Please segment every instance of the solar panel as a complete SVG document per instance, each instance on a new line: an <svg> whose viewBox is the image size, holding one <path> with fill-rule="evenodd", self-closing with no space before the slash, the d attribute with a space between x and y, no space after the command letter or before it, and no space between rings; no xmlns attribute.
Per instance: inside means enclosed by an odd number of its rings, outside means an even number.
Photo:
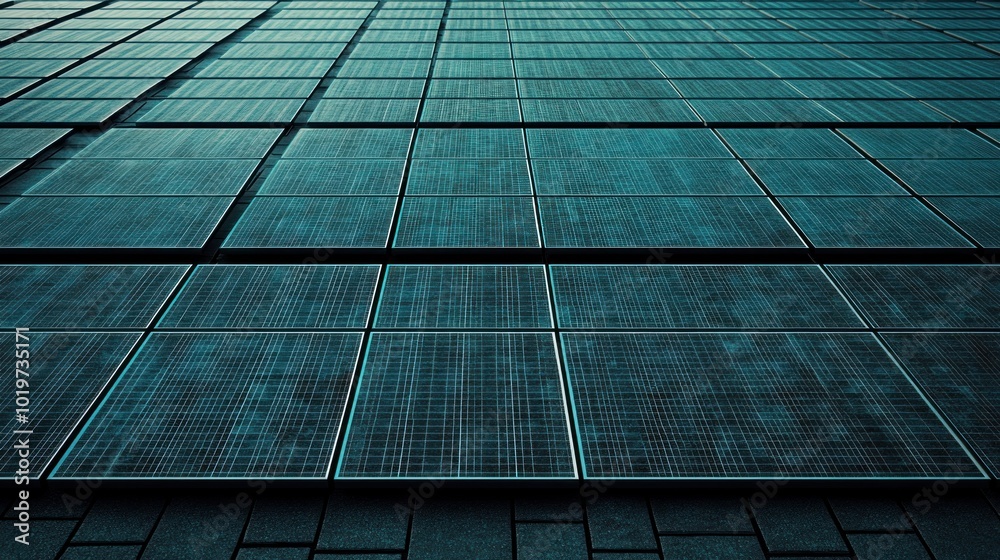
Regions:
<svg viewBox="0 0 1000 560"><path fill-rule="evenodd" d="M981 195L988 196L997 194L996 185L1000 184L1000 159L986 160L950 160L928 159L913 159L909 160L885 160L881 163L919 194L924 195Z"/></svg>
<svg viewBox="0 0 1000 560"><path fill-rule="evenodd" d="M1000 475L1000 406L1000 366L995 349L1000 347L1000 335L993 333L932 333L892 333L883 335L890 348L933 402L966 440L995 478Z"/></svg>
<svg viewBox="0 0 1000 560"><path fill-rule="evenodd" d="M529 265L481 266L448 265L444 266L420 265L389 265L382 289L374 325L377 329L527 329L552 328L544 267Z"/></svg>
<svg viewBox="0 0 1000 560"><path fill-rule="evenodd" d="M408 129L303 129L296 134L283 155L286 158L403 158L407 156L412 130Z"/></svg>
<svg viewBox="0 0 1000 560"><path fill-rule="evenodd" d="M554 265L550 268L558 324L561 329L828 329L861 328L864 324L817 266L674 266L668 265L634 266Z"/></svg>
<svg viewBox="0 0 1000 560"><path fill-rule="evenodd" d="M259 197L251 203L223 244L225 248L385 248L396 201L395 197L358 197Z"/></svg>
<svg viewBox="0 0 1000 560"><path fill-rule="evenodd" d="M614 123L635 122L700 122L699 118L684 100L669 99L665 100L651 99L526 99L521 101L526 122L568 122L572 123L595 122L610 122Z"/></svg>
<svg viewBox="0 0 1000 560"><path fill-rule="evenodd" d="M409 173L406 191L406 195L531 195L532 191L526 159L497 159L477 158L475 159L413 159Z"/></svg>
<svg viewBox="0 0 1000 560"><path fill-rule="evenodd" d="M829 129L781 128L767 129L728 129L719 131L738 155L744 158L857 158L862 156Z"/></svg>
<svg viewBox="0 0 1000 560"><path fill-rule="evenodd" d="M257 194L261 195L315 195L319 196L340 195L398 195L405 165L405 159L350 159L304 160L285 159L279 161L270 172Z"/></svg>
<svg viewBox="0 0 1000 560"><path fill-rule="evenodd" d="M414 99L324 99L319 102L309 118L310 123L411 123L415 121L420 100Z"/></svg>
<svg viewBox="0 0 1000 560"><path fill-rule="evenodd" d="M532 165L538 195L765 195L737 160L693 159L675 160L659 159L534 159Z"/></svg>
<svg viewBox="0 0 1000 560"><path fill-rule="evenodd" d="M973 247L962 236L918 201L911 198L887 197L781 197L779 201L791 218L801 229L813 245L819 248L954 248Z"/></svg>
<svg viewBox="0 0 1000 560"><path fill-rule="evenodd" d="M51 129L33 128L31 129L0 129L0 157L8 159L28 159L34 157L44 150L65 137L70 133L71 129Z"/></svg>
<svg viewBox="0 0 1000 560"><path fill-rule="evenodd" d="M34 196L20 198L0 210L0 247L15 248L103 248L198 249L205 243L231 204L232 199L227 197L77 197Z"/></svg>
<svg viewBox="0 0 1000 560"><path fill-rule="evenodd" d="M905 195L909 193L871 163L864 160L777 159L748 160L748 164L772 194L780 196L835 195L869 196L880 195Z"/></svg>
<svg viewBox="0 0 1000 560"><path fill-rule="evenodd" d="M134 99L139 97L147 91L158 84L161 80L155 79L57 79L47 82L20 97L24 99Z"/></svg>
<svg viewBox="0 0 1000 560"><path fill-rule="evenodd" d="M520 130L516 129L439 128L427 128L419 130L414 152L414 158L525 158L524 141Z"/></svg>
<svg viewBox="0 0 1000 560"><path fill-rule="evenodd" d="M199 265L156 326L161 329L287 329L291 328L314 329L347 328L362 329L366 327L379 273L378 265L335 265L321 266L287 265Z"/></svg>
<svg viewBox="0 0 1000 560"><path fill-rule="evenodd" d="M400 214L398 229L393 243L393 247L445 247L500 248L539 247L539 242L533 203L531 197L405 197Z"/></svg>
<svg viewBox="0 0 1000 560"><path fill-rule="evenodd" d="M161 101L148 113L138 120L141 122L170 123L291 123L304 103L304 99L172 99Z"/></svg>
<svg viewBox="0 0 1000 560"><path fill-rule="evenodd" d="M661 248L704 247L784 248L805 247L802 242L772 204L762 197L540 197L538 201L545 247Z"/></svg>
<svg viewBox="0 0 1000 560"><path fill-rule="evenodd" d="M563 347L577 421L585 477L605 479L792 478L815 479L903 478L930 479L946 475L960 479L982 479L980 470L870 333L677 334L657 333L563 333Z"/></svg>
<svg viewBox="0 0 1000 560"><path fill-rule="evenodd" d="M326 479L329 470L361 342L361 333L152 333L53 471L52 479L113 478L134 480L149 479Z"/></svg>
<svg viewBox="0 0 1000 560"><path fill-rule="evenodd" d="M954 221L956 225L969 235L980 245L987 248L1000 248L1000 197L928 197L927 200L949 218Z"/></svg>
<svg viewBox="0 0 1000 560"><path fill-rule="evenodd" d="M4 451L0 463L0 475L12 480L18 469L18 452L14 447L19 438L27 438L30 443L30 454L32 461L29 478L39 479L71 432L78 425L139 338L139 333L49 333L32 331L27 333L30 353L30 389L31 401L27 411L28 422L22 425L11 413L0 438ZM7 348L15 348L15 343L25 343L25 339L15 339L14 333L0 333L0 339ZM12 396L6 399L12 412L16 406ZM30 434L16 434L14 430L31 430Z"/></svg>
<svg viewBox="0 0 1000 560"><path fill-rule="evenodd" d="M132 100L63 100L31 99L15 99L0 107L0 122L7 123L36 123L46 125L99 125L105 123L130 103Z"/></svg>
<svg viewBox="0 0 1000 560"><path fill-rule="evenodd" d="M256 159L238 160L234 159L218 160L204 160L84 159L68 161L26 191L27 195L237 195L252 175L258 164Z"/></svg>
<svg viewBox="0 0 1000 560"><path fill-rule="evenodd" d="M372 333L336 475L337 480L455 478L462 479L564 479L576 477L568 423L553 335L545 333Z"/></svg>
<svg viewBox="0 0 1000 560"><path fill-rule="evenodd" d="M527 135L531 158L728 158L732 155L709 129L640 129L606 128L602 129L528 129Z"/></svg>
<svg viewBox="0 0 1000 560"><path fill-rule="evenodd" d="M0 325L4 328L28 327L36 329L145 329L179 282L188 267L184 265L0 265Z"/></svg>
<svg viewBox="0 0 1000 560"><path fill-rule="evenodd" d="M718 100L690 100L691 105L705 122L711 125L728 125L732 123L819 123L839 122L838 118L820 104L810 100L786 99L748 99Z"/></svg>
<svg viewBox="0 0 1000 560"><path fill-rule="evenodd" d="M108 131L77 154L78 158L148 158L160 159L189 158L262 158L280 135L280 131L271 129L189 129L116 128Z"/></svg>
<svg viewBox="0 0 1000 560"><path fill-rule="evenodd" d="M972 133L961 129L920 129L887 128L883 129L854 129L846 130L842 132L874 158L957 159L996 158L1000 157L1000 149Z"/></svg>
<svg viewBox="0 0 1000 560"><path fill-rule="evenodd" d="M427 99L424 103L420 116L420 122L440 122L444 123L465 122L488 123L510 123L521 122L520 103L515 99Z"/></svg>

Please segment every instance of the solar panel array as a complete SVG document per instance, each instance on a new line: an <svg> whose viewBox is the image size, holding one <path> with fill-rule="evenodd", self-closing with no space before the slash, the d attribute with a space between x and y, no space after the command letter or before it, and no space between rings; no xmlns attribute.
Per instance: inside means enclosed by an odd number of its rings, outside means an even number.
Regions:
<svg viewBox="0 0 1000 560"><path fill-rule="evenodd" d="M557 482L584 478L657 480L760 478L865 479L997 478L1000 466L991 393L1000 296L995 256L1000 244L1000 10L996 2L797 1L203 0L27 0L0 4L0 319L5 329L30 326L39 402L48 410L35 420L44 477L155 480L266 478L376 484L427 478Z"/></svg>

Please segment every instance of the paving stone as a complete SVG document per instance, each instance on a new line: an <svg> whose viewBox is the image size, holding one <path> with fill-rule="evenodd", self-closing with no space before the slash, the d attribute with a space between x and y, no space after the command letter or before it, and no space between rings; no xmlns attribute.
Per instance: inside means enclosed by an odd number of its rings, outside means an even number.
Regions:
<svg viewBox="0 0 1000 560"><path fill-rule="evenodd" d="M1000 548L1000 518L980 492L962 492L952 488L935 502L921 496L903 503L918 531L925 541L934 557L939 560L995 558ZM934 486L927 488L934 495Z"/></svg>
<svg viewBox="0 0 1000 560"><path fill-rule="evenodd" d="M579 494L575 492L567 492L556 494L531 495L515 498L515 521L545 521L574 522L583 521L583 508Z"/></svg>
<svg viewBox="0 0 1000 560"><path fill-rule="evenodd" d="M903 511L896 500L890 497L830 497L829 502L839 523L844 531L912 531L912 527L906 518Z"/></svg>
<svg viewBox="0 0 1000 560"><path fill-rule="evenodd" d="M321 495L306 496L298 495L277 497L268 495L263 495L255 501L248 526L242 541L247 544L314 543L325 501Z"/></svg>
<svg viewBox="0 0 1000 560"><path fill-rule="evenodd" d="M15 536L21 533L11 523L7 522L0 524L0 557L4 560L41 560L54 559L63 545L69 538L77 523L73 520L41 520L31 519L30 524L30 530L28 534L28 547L14 540Z"/></svg>
<svg viewBox="0 0 1000 560"><path fill-rule="evenodd" d="M510 505L507 500L493 499L454 499L442 497L431 497L423 506L414 512L407 560L466 560L470 558L481 560L506 560L512 557L511 542L511 518Z"/></svg>
<svg viewBox="0 0 1000 560"><path fill-rule="evenodd" d="M517 553L518 560L588 560L588 552L585 532L582 524L574 523L518 523L516 527Z"/></svg>
<svg viewBox="0 0 1000 560"><path fill-rule="evenodd" d="M389 496L335 492L330 496L318 544L318 550L403 550L406 545L406 533L409 521L407 498L404 494Z"/></svg>
<svg viewBox="0 0 1000 560"><path fill-rule="evenodd" d="M213 560L231 557L246 522L249 507L240 507L236 500L240 492L230 492L196 496L181 496L171 500L153 534L143 555L143 560L175 560L181 558L188 560L200 559Z"/></svg>
<svg viewBox="0 0 1000 560"><path fill-rule="evenodd" d="M651 497L650 501L657 530L661 534L719 533L724 534L753 534L753 529L745 508L738 495L731 496L679 496Z"/></svg>
<svg viewBox="0 0 1000 560"><path fill-rule="evenodd" d="M806 552L829 553L847 553L848 549L822 498L817 496L785 495L772 499L763 506L755 509L754 512L769 553L801 553Z"/></svg>
<svg viewBox="0 0 1000 560"><path fill-rule="evenodd" d="M152 531L165 505L165 499L159 496L140 495L136 496L117 496L109 495L98 498L81 524L79 529L72 539L74 543L99 542L144 543Z"/></svg>
<svg viewBox="0 0 1000 560"><path fill-rule="evenodd" d="M848 539L855 553L858 560L931 560L925 548L916 535L912 533L899 533L895 534L887 533L878 534L866 533L864 534L849 534Z"/></svg>
<svg viewBox="0 0 1000 560"><path fill-rule="evenodd" d="M390 554L377 553L373 554L316 554L313 558L316 560L401 560L402 556L399 554Z"/></svg>
<svg viewBox="0 0 1000 560"><path fill-rule="evenodd" d="M711 535L713 536L661 536L660 541L665 558L673 558L689 560L743 560L764 559L764 555L759 542L756 536L745 535L723 536Z"/></svg>
<svg viewBox="0 0 1000 560"><path fill-rule="evenodd" d="M308 560L312 549L301 547L261 547L259 548L241 548L237 556L236 560Z"/></svg>
<svg viewBox="0 0 1000 560"><path fill-rule="evenodd" d="M657 553L652 553L634 552L636 553L595 552L593 555L593 560L660 560L661 556Z"/></svg>
<svg viewBox="0 0 1000 560"><path fill-rule="evenodd" d="M62 560L134 560L138 558L141 550L141 545L99 545L97 546L85 545L69 547L63 555L59 557Z"/></svg>
<svg viewBox="0 0 1000 560"><path fill-rule="evenodd" d="M591 542L593 549L612 550L657 550L654 528L650 519L645 498L639 496L606 494L597 498L593 503L586 506Z"/></svg>

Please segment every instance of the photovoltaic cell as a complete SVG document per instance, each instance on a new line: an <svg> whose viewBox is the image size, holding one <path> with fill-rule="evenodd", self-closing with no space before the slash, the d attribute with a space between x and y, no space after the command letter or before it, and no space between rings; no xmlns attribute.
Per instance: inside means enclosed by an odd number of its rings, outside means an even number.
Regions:
<svg viewBox="0 0 1000 560"><path fill-rule="evenodd" d="M379 197L357 196L353 197L259 197L252 202L224 242L223 247L229 248L385 248L396 201L396 197Z"/></svg>
<svg viewBox="0 0 1000 560"><path fill-rule="evenodd" d="M871 163L863 159L848 160L797 159L757 159L746 162L774 195L857 195L862 196L885 195L908 195L907 191L901 187Z"/></svg>
<svg viewBox="0 0 1000 560"><path fill-rule="evenodd" d="M318 159L308 160L286 159L280 160L269 173L257 195L315 195L319 196L340 195L398 195L405 165L405 159Z"/></svg>
<svg viewBox="0 0 1000 560"><path fill-rule="evenodd" d="M20 198L0 210L0 247L15 248L102 248L197 249L205 243L233 201L227 197L71 197L35 196Z"/></svg>
<svg viewBox="0 0 1000 560"><path fill-rule="evenodd" d="M563 329L818 329L863 328L864 324L817 266L678 266L664 265L634 266L552 265L551 270L558 326Z"/></svg>
<svg viewBox="0 0 1000 560"><path fill-rule="evenodd" d="M562 333L563 349L577 421L585 477L617 479L752 478L856 479L873 478L984 478L980 470L871 334L825 333L690 334L646 333Z"/></svg>
<svg viewBox="0 0 1000 560"><path fill-rule="evenodd" d="M282 156L286 158L403 158L407 156L412 130L408 129L303 129L297 133Z"/></svg>
<svg viewBox="0 0 1000 560"><path fill-rule="evenodd" d="M414 158L525 158L524 141L520 130L514 129L435 128L433 129L421 129L417 136L414 154Z"/></svg>
<svg viewBox="0 0 1000 560"><path fill-rule="evenodd" d="M846 129L842 132L874 158L923 159L959 159L1000 158L1000 149L972 133L961 129L921 129L888 128L884 129Z"/></svg>
<svg viewBox="0 0 1000 560"><path fill-rule="evenodd" d="M1000 345L1000 335L993 333L892 333L883 335L890 348L934 403L965 438L995 478L1000 476L1000 371L1000 362L996 350Z"/></svg>
<svg viewBox="0 0 1000 560"><path fill-rule="evenodd" d="M540 266L462 266L389 265L382 289L374 326L380 329L524 329L552 328L544 268Z"/></svg>
<svg viewBox="0 0 1000 560"><path fill-rule="evenodd" d="M532 158L729 158L731 154L712 132L706 129L640 129L607 128L603 129L531 129L527 131L528 147Z"/></svg>
<svg viewBox="0 0 1000 560"><path fill-rule="evenodd" d="M849 298L854 301L868 321L877 328L931 329L1000 329L1000 267L988 265L878 265L852 266L834 265L827 268L833 279L840 284Z"/></svg>
<svg viewBox="0 0 1000 560"><path fill-rule="evenodd" d="M819 248L954 248L973 247L970 243L951 227L914 198L886 197L781 197L779 201L791 218L801 229L813 245Z"/></svg>
<svg viewBox="0 0 1000 560"><path fill-rule="evenodd" d="M293 479L323 479L327 477L361 341L360 333L152 333L53 472L52 478L188 479L193 478L224 479L272 478Z"/></svg>
<svg viewBox="0 0 1000 560"><path fill-rule="evenodd" d="M20 437L29 441L31 461L30 478L37 480L53 459L62 444L80 422L101 391L108 383L139 337L139 333L49 333L32 331L27 333L28 339L16 339L13 333L1 333L0 338L6 348L14 349L16 343L26 343L30 353L30 369L27 370L31 397L27 424L19 424L11 413L0 438L4 450L0 458L0 475L12 480L18 468L18 451L14 447ZM4 399L11 411L15 410L14 393ZM31 434L16 434L14 430L31 430Z"/></svg>
<svg viewBox="0 0 1000 560"><path fill-rule="evenodd" d="M183 265L0 265L0 328L27 327L33 329L142 329L147 327L175 288L188 267Z"/></svg>
<svg viewBox="0 0 1000 560"><path fill-rule="evenodd" d="M848 144L831 131L826 129L780 128L770 128L766 129L729 129L719 130L722 135L738 155L744 158L859 158L862 157Z"/></svg>
<svg viewBox="0 0 1000 560"><path fill-rule="evenodd" d="M480 478L490 479L574 478L576 474L553 334L542 333L372 333L337 473L337 479L372 479Z"/></svg>
<svg viewBox="0 0 1000 560"><path fill-rule="evenodd" d="M234 196L238 194L258 165L258 159L195 160L91 159L68 161L27 190L25 195L225 195Z"/></svg>
<svg viewBox="0 0 1000 560"><path fill-rule="evenodd" d="M759 248L786 248L805 247L802 242L773 205L762 197L540 197L538 201L545 247L661 248L708 247Z"/></svg>
<svg viewBox="0 0 1000 560"><path fill-rule="evenodd" d="M272 129L189 129L116 128L108 131L77 154L77 158L163 158L167 159L182 158L262 158L280 135L280 131Z"/></svg>
<svg viewBox="0 0 1000 560"><path fill-rule="evenodd" d="M291 123L304 103L303 99L172 99L161 101L148 113L138 120L140 122L171 123Z"/></svg>
<svg viewBox="0 0 1000 560"><path fill-rule="evenodd" d="M981 195L988 196L998 194L997 185L1000 185L1000 159L981 160L906 159L908 160L882 160L882 164L919 194L924 195Z"/></svg>
<svg viewBox="0 0 1000 560"><path fill-rule="evenodd" d="M992 249L1000 247L1000 197L927 197L929 202L942 212L979 244L984 247ZM1000 194L1000 190L994 190L994 194Z"/></svg>
<svg viewBox="0 0 1000 560"><path fill-rule="evenodd" d="M310 123L410 123L415 122L420 101L416 99L324 99L319 102L309 118Z"/></svg>
<svg viewBox="0 0 1000 560"><path fill-rule="evenodd" d="M70 133L71 129L52 129L0 129L0 158L11 159L27 159L32 158Z"/></svg>
<svg viewBox="0 0 1000 560"><path fill-rule="evenodd" d="M411 164L407 182L406 195L531 195L532 191L528 171L527 162L523 159L490 159L486 158L466 159L414 159Z"/></svg>
<svg viewBox="0 0 1000 560"><path fill-rule="evenodd" d="M393 247L427 248L442 247L502 248L538 247L539 243L532 197L406 197L400 213L398 228Z"/></svg>
<svg viewBox="0 0 1000 560"><path fill-rule="evenodd" d="M319 266L297 265L202 265L197 267L158 324L156 328L195 329L243 329L248 328L271 329L300 328L307 329L352 328L365 329L379 274L379 265L339 265Z"/></svg>
<svg viewBox="0 0 1000 560"><path fill-rule="evenodd" d="M532 165L538 195L765 195L737 160L695 159L673 160L665 159L534 159Z"/></svg>

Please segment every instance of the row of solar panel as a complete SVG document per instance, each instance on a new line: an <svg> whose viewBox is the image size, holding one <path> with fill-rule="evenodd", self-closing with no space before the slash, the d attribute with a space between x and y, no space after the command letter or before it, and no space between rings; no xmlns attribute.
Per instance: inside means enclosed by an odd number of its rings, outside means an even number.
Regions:
<svg viewBox="0 0 1000 560"><path fill-rule="evenodd" d="M784 330L863 329L979 330L1000 328L1000 266L831 265L823 269L813 265L682 265L645 266L551 265L548 270L553 292L551 307L545 267L537 265L389 265L381 282L379 265L200 265L189 275L187 265L1 265L0 270L0 324L5 328L92 330L149 328L160 314L155 327L166 329L364 329L371 322L375 329L591 329ZM372 314L376 292L381 294Z"/></svg>
<svg viewBox="0 0 1000 560"><path fill-rule="evenodd" d="M575 479L578 475L608 479L828 478L981 479L987 475L894 360L898 359L956 428L985 467L996 477L1000 448L997 427L1000 370L991 349L1000 343L997 333L866 334L862 333L562 333L557 340L552 333L373 333L361 358L361 333L176 333L149 334L48 478L129 479L327 479L350 393L356 390L336 471L337 480L449 478L468 479ZM37 458L35 476L52 467L58 452L139 340L139 333L32 333L28 334L32 358L32 456ZM2 467L5 476L16 471L14 454L7 454ZM9 418L3 438L9 449L16 419ZM582 464L577 469L570 427L574 427ZM560 371L560 345L568 388ZM1 336L12 347L13 333Z"/></svg>

